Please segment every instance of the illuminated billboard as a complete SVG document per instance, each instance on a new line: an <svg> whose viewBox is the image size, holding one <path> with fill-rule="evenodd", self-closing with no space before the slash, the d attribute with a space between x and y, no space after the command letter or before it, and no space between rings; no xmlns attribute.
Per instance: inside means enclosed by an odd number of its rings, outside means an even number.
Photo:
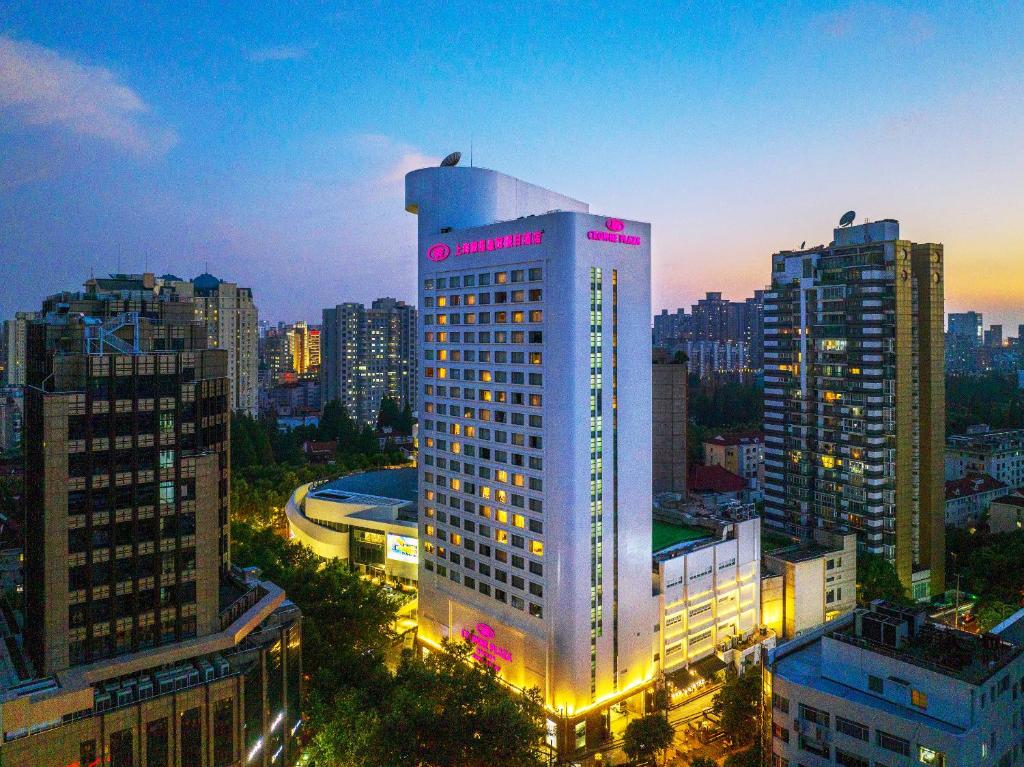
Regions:
<svg viewBox="0 0 1024 767"><path fill-rule="evenodd" d="M416 538L387 533L387 558L397 561L415 564L418 562L418 541Z"/></svg>

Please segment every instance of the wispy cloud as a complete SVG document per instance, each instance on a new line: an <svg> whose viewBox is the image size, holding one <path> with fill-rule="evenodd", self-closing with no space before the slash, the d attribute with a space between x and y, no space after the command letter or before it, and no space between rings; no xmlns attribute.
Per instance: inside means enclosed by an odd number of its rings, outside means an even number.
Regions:
<svg viewBox="0 0 1024 767"><path fill-rule="evenodd" d="M37 44L0 35L0 110L27 126L56 126L74 133L107 141L138 155L158 155L164 153L178 141L174 130L152 124L149 107L135 91L120 82L114 73L104 67L84 65Z"/></svg>
<svg viewBox="0 0 1024 767"><path fill-rule="evenodd" d="M295 44L293 45L282 45L265 47L251 50L247 53L248 60L255 63L297 60L305 58L313 48L313 44Z"/></svg>
<svg viewBox="0 0 1024 767"><path fill-rule="evenodd" d="M936 33L935 24L931 16L924 12L909 10L868 2L859 2L850 5L844 9L824 13L814 17L812 24L814 31L836 40L849 40L868 33L875 36L898 34L909 42L918 43L926 41L934 37Z"/></svg>

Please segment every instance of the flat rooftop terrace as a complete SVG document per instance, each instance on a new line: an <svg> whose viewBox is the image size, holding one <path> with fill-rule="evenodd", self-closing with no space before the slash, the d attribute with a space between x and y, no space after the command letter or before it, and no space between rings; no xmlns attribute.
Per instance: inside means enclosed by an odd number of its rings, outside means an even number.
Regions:
<svg viewBox="0 0 1024 767"><path fill-rule="evenodd" d="M708 529L692 526L655 520L652 525L652 552L656 554L685 543L711 538L712 534Z"/></svg>

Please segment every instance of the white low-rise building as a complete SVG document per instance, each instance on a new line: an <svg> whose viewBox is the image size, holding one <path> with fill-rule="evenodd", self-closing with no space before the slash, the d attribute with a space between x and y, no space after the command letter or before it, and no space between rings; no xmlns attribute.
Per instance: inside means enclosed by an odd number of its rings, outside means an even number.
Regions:
<svg viewBox="0 0 1024 767"><path fill-rule="evenodd" d="M1020 757L1020 729L1024 712L1024 657L1020 646L992 633L981 637L930 621L922 609L901 609L878 602L767 652L764 711L770 712L771 726L765 733L772 767L928 765L939 767L1016 764Z"/></svg>
<svg viewBox="0 0 1024 767"><path fill-rule="evenodd" d="M749 504L712 510L693 508L677 512L675 520L666 512L659 513L654 523L653 568L655 594L658 600L659 632L654 643L655 660L667 675L709 659L695 670L708 677L731 662L741 665L743 660L757 661L757 640L761 638L760 595L760 520Z"/></svg>
<svg viewBox="0 0 1024 767"><path fill-rule="evenodd" d="M291 538L309 547L317 554L328 559L338 558L358 572L390 582L413 586L417 581L418 545L415 502L347 491L318 482L298 487L287 503L286 512Z"/></svg>

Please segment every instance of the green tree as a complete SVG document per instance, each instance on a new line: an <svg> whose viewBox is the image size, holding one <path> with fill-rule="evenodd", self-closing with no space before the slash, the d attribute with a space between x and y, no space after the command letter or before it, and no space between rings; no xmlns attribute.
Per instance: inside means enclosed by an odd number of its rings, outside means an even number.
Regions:
<svg viewBox="0 0 1024 767"><path fill-rule="evenodd" d="M310 743L310 753L315 764L336 767L363 767L370 764L378 764L376 753L377 739L381 736L378 711L366 702L355 689L343 689L329 703L314 694L309 719L316 724L315 732Z"/></svg>
<svg viewBox="0 0 1024 767"><path fill-rule="evenodd" d="M396 429L400 434L411 435L413 427L414 421L412 413L411 405L407 402L402 410Z"/></svg>
<svg viewBox="0 0 1024 767"><path fill-rule="evenodd" d="M629 722L625 730L623 738L623 750L632 762L659 759L672 744L676 730L663 713L652 713Z"/></svg>
<svg viewBox="0 0 1024 767"><path fill-rule="evenodd" d="M378 428L382 429L387 428L397 429L401 418L401 411L399 407L398 402L389 396L384 396L381 401L378 413L377 424Z"/></svg>
<svg viewBox="0 0 1024 767"><path fill-rule="evenodd" d="M723 767L761 767L762 763L762 753L760 740L756 740L751 747L739 752L729 755L724 762Z"/></svg>
<svg viewBox="0 0 1024 767"><path fill-rule="evenodd" d="M699 756L690 761L690 767L718 767L717 762L713 759L703 756Z"/></svg>
<svg viewBox="0 0 1024 767"><path fill-rule="evenodd" d="M758 732L757 721L761 692L761 670L759 666L751 666L739 674L731 667L727 670L725 683L713 699L712 708L721 718L721 729L734 745L742 745L750 742L752 737Z"/></svg>
<svg viewBox="0 0 1024 767"><path fill-rule="evenodd" d="M983 632L989 631L1017 611L1018 606L1004 602L997 599L986 598L980 600L975 606L973 611L978 623L979 630Z"/></svg>
<svg viewBox="0 0 1024 767"><path fill-rule="evenodd" d="M500 682L493 670L471 661L469 643L448 643L425 658L407 655L396 673L390 696L381 710L376 763L382 767L484 767L491 764L509 767L538 767L542 762L539 745L544 733L544 715L538 690L522 693L514 692Z"/></svg>
<svg viewBox="0 0 1024 767"><path fill-rule="evenodd" d="M880 555L863 552L859 552L857 556L857 583L858 601L863 607L878 599L883 599L889 601L902 603L908 601L905 590L899 579L893 564Z"/></svg>

